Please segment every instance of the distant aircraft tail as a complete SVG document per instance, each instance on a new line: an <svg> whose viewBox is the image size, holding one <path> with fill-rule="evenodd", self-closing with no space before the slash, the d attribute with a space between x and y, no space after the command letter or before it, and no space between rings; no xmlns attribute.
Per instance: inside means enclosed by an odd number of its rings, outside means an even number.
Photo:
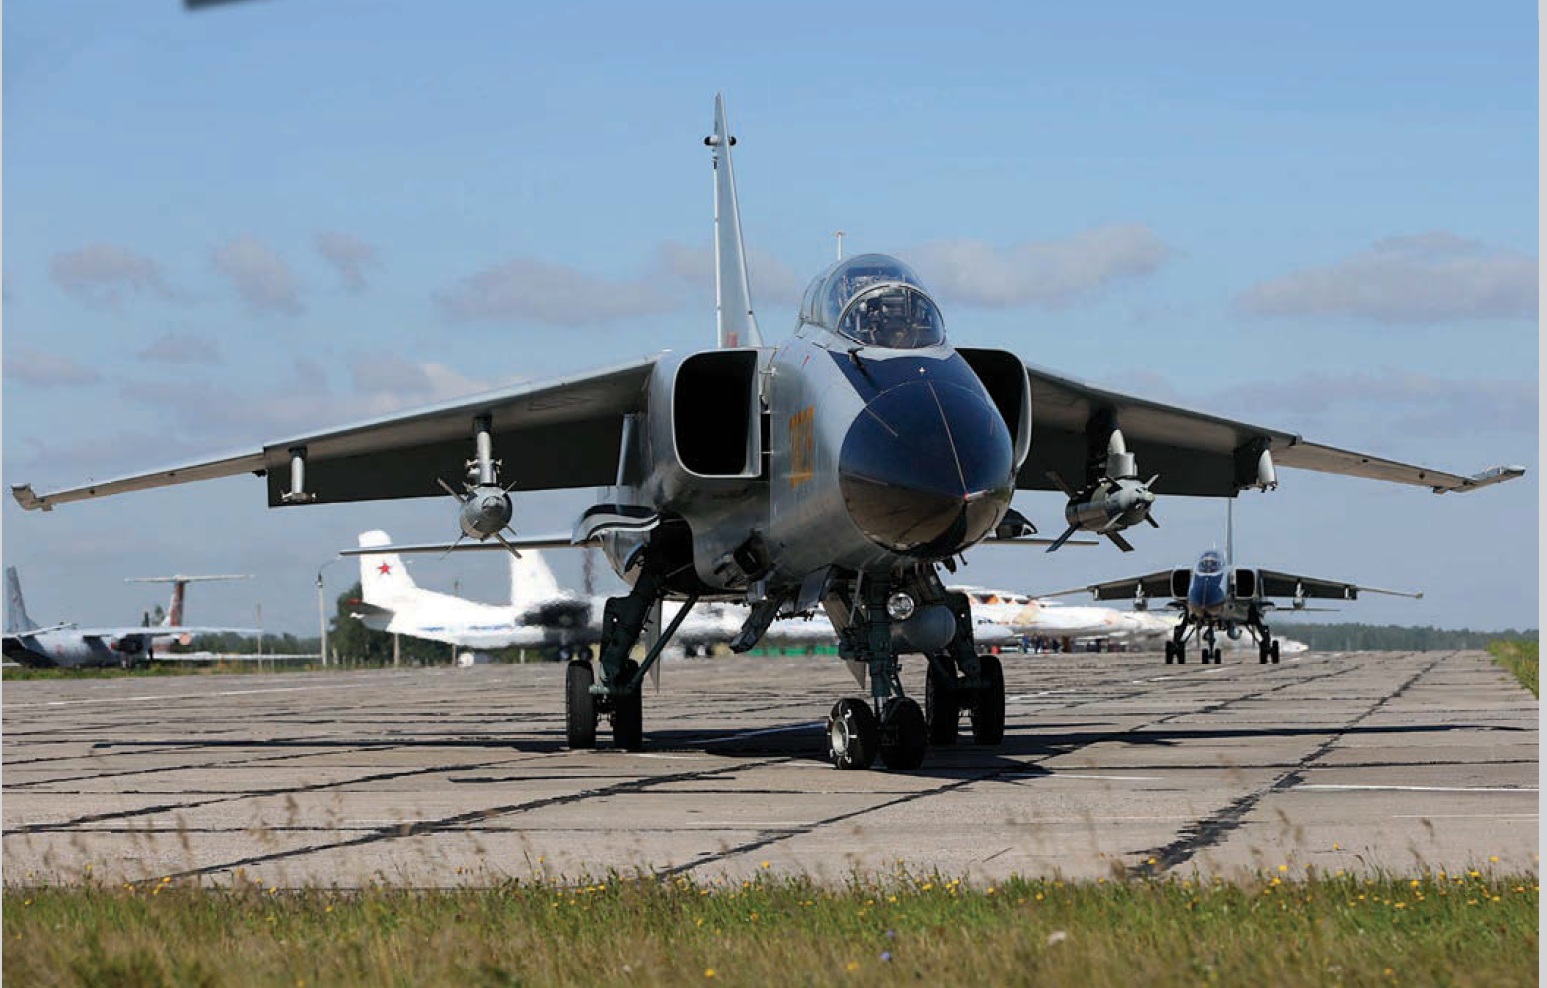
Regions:
<svg viewBox="0 0 1547 988"><path fill-rule="evenodd" d="M391 601L416 587L397 553L364 554L359 557L363 599L365 603L389 607ZM380 529L361 533L358 538L359 547L366 548L391 545L390 535Z"/></svg>
<svg viewBox="0 0 1547 988"><path fill-rule="evenodd" d="M133 578L126 578L125 583L171 583L172 589L168 609L156 626L164 628L174 628L185 624L185 598L187 584L194 582L225 581L229 580L250 579L250 574L222 574L188 576L180 575Z"/></svg>
<svg viewBox="0 0 1547 988"><path fill-rule="evenodd" d="M524 550L519 557L510 553L511 606L518 613L523 613L543 603L559 598L562 594L554 574L538 550Z"/></svg>
<svg viewBox="0 0 1547 988"><path fill-rule="evenodd" d="M752 307L731 153L735 138L730 134L722 95L717 94L715 100L714 130L704 143L712 148L715 185L715 273L718 343L719 347L759 346L763 343Z"/></svg>
<svg viewBox="0 0 1547 988"><path fill-rule="evenodd" d="M21 632L33 630L39 627L27 614L16 568L12 566L5 569L7 599L5 621L6 632Z"/></svg>

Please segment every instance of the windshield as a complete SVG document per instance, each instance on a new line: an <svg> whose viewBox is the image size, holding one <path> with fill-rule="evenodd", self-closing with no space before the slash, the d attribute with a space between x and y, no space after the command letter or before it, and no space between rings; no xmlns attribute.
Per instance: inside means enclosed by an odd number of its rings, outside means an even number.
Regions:
<svg viewBox="0 0 1547 988"><path fill-rule="evenodd" d="M943 319L912 268L900 261L887 255L865 254L839 260L809 285L802 304L801 321L837 332L862 345L895 348L914 348L938 345L944 341Z"/></svg>
<svg viewBox="0 0 1547 988"><path fill-rule="evenodd" d="M1197 565L1197 572L1201 575L1214 575L1223 571L1223 559L1218 553L1210 551L1203 554L1200 558Z"/></svg>
<svg viewBox="0 0 1547 988"><path fill-rule="evenodd" d="M939 310L928 297L912 286L894 283L876 286L860 294L850 303L837 327L838 332L862 345L906 349L938 345L945 339Z"/></svg>

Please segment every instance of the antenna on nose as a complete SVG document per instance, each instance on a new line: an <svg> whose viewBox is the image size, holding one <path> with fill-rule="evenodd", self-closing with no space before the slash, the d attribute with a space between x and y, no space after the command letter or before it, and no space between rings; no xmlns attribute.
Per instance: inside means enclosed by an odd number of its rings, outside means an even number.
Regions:
<svg viewBox="0 0 1547 988"><path fill-rule="evenodd" d="M843 240L847 231L841 230L834 231L833 235L836 239L837 251L837 260L843 260Z"/></svg>

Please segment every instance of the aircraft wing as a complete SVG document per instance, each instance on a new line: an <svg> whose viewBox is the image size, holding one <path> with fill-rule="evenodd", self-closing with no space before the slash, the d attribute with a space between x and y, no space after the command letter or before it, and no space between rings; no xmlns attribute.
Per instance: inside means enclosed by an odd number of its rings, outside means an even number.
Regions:
<svg viewBox="0 0 1547 988"><path fill-rule="evenodd" d="M1111 412L1142 475L1160 475L1155 489L1159 494L1228 497L1256 483L1259 454L1268 449L1276 466L1348 475L1431 488L1435 493L1475 490L1524 475L1524 467L1495 467L1468 477L1308 442L1297 435L1106 390L1033 365L1026 365L1032 400L1032 440L1028 457L1017 478L1018 489L1056 490L1048 474L1052 470L1076 486L1085 480L1090 457L1086 433L1087 423L1103 412Z"/></svg>
<svg viewBox="0 0 1547 988"><path fill-rule="evenodd" d="M494 455L508 466L500 479L523 490L608 486L616 480L624 414L643 410L645 386L655 357L582 375L510 387L270 443L255 450L75 487L37 493L29 483L11 488L22 508L50 510L58 504L245 473L266 476L270 507L287 503L293 449L304 449L306 503L330 503L445 495L436 479L458 484L474 451L474 418L490 416Z"/></svg>
<svg viewBox="0 0 1547 988"><path fill-rule="evenodd" d="M1173 571L1168 569L1145 575L1048 593L1037 594L1036 597L1056 597L1088 592L1097 600L1134 600L1142 589L1143 597L1171 600L1171 579Z"/></svg>
<svg viewBox="0 0 1547 988"><path fill-rule="evenodd" d="M1368 592L1422 599L1423 593L1390 590L1301 576L1275 571L1258 569L1257 574L1260 595L1268 598L1281 597L1355 600L1360 592Z"/></svg>
<svg viewBox="0 0 1547 988"><path fill-rule="evenodd" d="M466 540L455 542L388 544L372 546L355 546L338 550L339 556L353 556L395 554L410 554L491 551L506 552L511 548L539 550L566 548L582 548L599 544L595 541L575 542L569 533L546 533L528 536L518 535L506 535L503 541L488 541Z"/></svg>
<svg viewBox="0 0 1547 988"><path fill-rule="evenodd" d="M132 626L95 628L74 628L70 630L86 639L95 638L99 639L140 637L148 639L173 637L228 634L247 635L258 635L263 633L261 629L247 628L184 626L153 626L136 625Z"/></svg>

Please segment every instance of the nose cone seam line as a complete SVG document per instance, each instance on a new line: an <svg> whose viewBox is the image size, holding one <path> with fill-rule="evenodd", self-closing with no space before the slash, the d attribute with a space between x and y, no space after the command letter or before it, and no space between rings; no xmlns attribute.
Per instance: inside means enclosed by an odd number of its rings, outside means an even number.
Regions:
<svg viewBox="0 0 1547 988"><path fill-rule="evenodd" d="M945 435L953 457L953 461L957 469L962 491L965 496L968 492L968 486L951 426L950 420L945 411L932 381L925 381L927 386L939 412Z"/></svg>

